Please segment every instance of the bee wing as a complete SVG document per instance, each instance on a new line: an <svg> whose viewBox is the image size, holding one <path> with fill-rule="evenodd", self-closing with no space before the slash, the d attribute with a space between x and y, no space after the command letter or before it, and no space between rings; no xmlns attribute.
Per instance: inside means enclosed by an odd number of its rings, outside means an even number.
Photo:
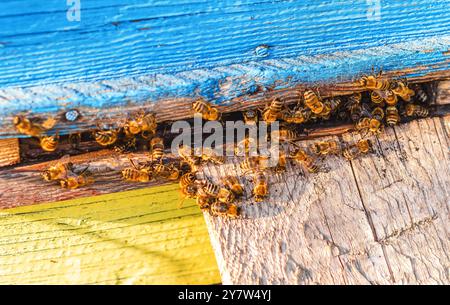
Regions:
<svg viewBox="0 0 450 305"><path fill-rule="evenodd" d="M367 117L372 118L372 114L368 105L367 104L363 104L361 105L362 111L362 115Z"/></svg>

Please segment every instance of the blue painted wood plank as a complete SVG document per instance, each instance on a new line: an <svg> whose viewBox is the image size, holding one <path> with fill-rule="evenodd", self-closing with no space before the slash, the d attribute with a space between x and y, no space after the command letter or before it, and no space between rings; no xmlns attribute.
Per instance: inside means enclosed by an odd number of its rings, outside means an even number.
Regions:
<svg viewBox="0 0 450 305"><path fill-rule="evenodd" d="M252 0L211 2L197 0L153 1L81 0L80 22L69 22L66 17L68 7L66 1L54 0L41 1L35 0L24 1L12 0L0 3L0 127L0 136L15 136L10 127L10 119L13 114L23 111L50 113L73 107L85 107L107 112L112 108L143 104L171 98L202 96L217 103L226 103L238 97L245 97L260 88L286 88L302 84L332 83L350 81L362 73L370 73L372 66L381 67L387 72L400 71L411 77L450 70L450 0L429 1L425 0L381 1L379 19L367 15L372 1L340 1L318 0L294 1Z"/></svg>

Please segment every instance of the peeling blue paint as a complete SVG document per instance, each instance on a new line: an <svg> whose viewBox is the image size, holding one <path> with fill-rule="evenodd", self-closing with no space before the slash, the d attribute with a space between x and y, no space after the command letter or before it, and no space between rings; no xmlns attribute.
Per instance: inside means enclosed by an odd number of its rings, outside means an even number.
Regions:
<svg viewBox="0 0 450 305"><path fill-rule="evenodd" d="M450 0L431 1L425 0L381 1L380 20L375 22L367 19L368 6L366 0L352 1L307 0L302 1L245 0L231 1L153 0L149 1L83 0L80 22L68 22L66 0L26 1L12 0L0 3L0 113L5 116L24 111L38 113L55 112L70 108L91 107L107 113L107 108L176 97L193 97L202 96L215 103L225 103L233 98L253 94L259 90L287 88L302 83L311 84L347 81L370 71L373 66L388 71L412 69L408 76L418 76L433 72L450 70Z"/></svg>

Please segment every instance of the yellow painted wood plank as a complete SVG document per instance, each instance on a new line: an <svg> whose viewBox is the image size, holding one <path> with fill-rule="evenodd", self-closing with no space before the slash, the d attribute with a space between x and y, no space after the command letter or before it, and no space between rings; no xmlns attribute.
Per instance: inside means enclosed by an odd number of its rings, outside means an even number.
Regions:
<svg viewBox="0 0 450 305"><path fill-rule="evenodd" d="M182 209L177 208L179 197L177 184L156 187L99 196L4 210L0 210L0 284L29 284L33 283L52 284L209 284L221 282L214 254L211 247L203 216L194 201L186 200Z"/></svg>

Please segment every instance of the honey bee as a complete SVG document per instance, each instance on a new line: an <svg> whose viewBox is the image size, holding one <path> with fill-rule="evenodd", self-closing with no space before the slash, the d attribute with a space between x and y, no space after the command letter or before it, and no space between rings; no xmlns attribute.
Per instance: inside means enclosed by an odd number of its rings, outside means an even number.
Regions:
<svg viewBox="0 0 450 305"><path fill-rule="evenodd" d="M265 122L270 123L271 123L275 121L282 116L283 106L284 108L284 103L281 98L276 97L270 102L262 112L262 117Z"/></svg>
<svg viewBox="0 0 450 305"><path fill-rule="evenodd" d="M182 189L190 185L194 184L196 180L196 176L194 173L190 172L186 173L180 178L179 184L181 189Z"/></svg>
<svg viewBox="0 0 450 305"><path fill-rule="evenodd" d="M225 161L225 157L223 156L218 155L213 149L209 148L203 148L202 151L201 158L202 160L207 162L210 161L216 164L223 164Z"/></svg>
<svg viewBox="0 0 450 305"><path fill-rule="evenodd" d="M319 171L319 167L316 163L314 159L310 156L303 150L301 149L297 149L291 156L292 159L297 163L304 166L310 173L315 173Z"/></svg>
<svg viewBox="0 0 450 305"><path fill-rule="evenodd" d="M252 193L256 202L260 202L264 200L264 198L268 196L269 189L267 181L265 174L261 171L258 171L254 174L253 179L254 186L252 192Z"/></svg>
<svg viewBox="0 0 450 305"><path fill-rule="evenodd" d="M218 201L217 200L216 198L209 196L197 196L196 201L197 204L202 211L210 210L211 205Z"/></svg>
<svg viewBox="0 0 450 305"><path fill-rule="evenodd" d="M155 114L153 113L146 113L145 111L141 111L132 119L127 121L123 126L126 138L130 138L140 133L141 133L144 138L148 138L156 133L157 124Z"/></svg>
<svg viewBox="0 0 450 305"><path fill-rule="evenodd" d="M73 170L73 165L70 161L70 155L66 155L63 157L55 163L51 165L42 172L41 175L45 181L52 181L61 179L67 176L68 172L74 171Z"/></svg>
<svg viewBox="0 0 450 305"><path fill-rule="evenodd" d="M310 148L313 153L317 155L319 155L338 154L340 151L340 147L338 143L338 142L331 140L327 141L322 141L316 142L310 145Z"/></svg>
<svg viewBox="0 0 450 305"><path fill-rule="evenodd" d="M199 197L210 197L208 196L197 196L198 191L198 186L195 184L188 184L179 189L180 190L181 198L179 202L178 207L181 208L183 203L186 198L196 198L196 196L198 200Z"/></svg>
<svg viewBox="0 0 450 305"><path fill-rule="evenodd" d="M397 104L398 100L397 95L392 90L388 90L387 92L386 90L386 94L384 99L387 105L391 106L395 106Z"/></svg>
<svg viewBox="0 0 450 305"><path fill-rule="evenodd" d="M212 121L215 120L219 120L221 116L221 115L217 108L210 105L209 103L202 99L195 101L192 106L194 111L194 112L202 114L203 119Z"/></svg>
<svg viewBox="0 0 450 305"><path fill-rule="evenodd" d="M162 159L164 155L164 144L163 139L159 137L154 137L150 142L150 149L151 153L152 161L155 161L162 160Z"/></svg>
<svg viewBox="0 0 450 305"><path fill-rule="evenodd" d="M82 171L78 174L74 173L75 172L71 171L65 177L60 180L60 184L62 188L70 189L74 189L88 185L93 183L94 179L92 175L93 174L88 171L88 166Z"/></svg>
<svg viewBox="0 0 450 305"><path fill-rule="evenodd" d="M298 135L294 130L286 128L279 128L281 129L271 131L271 139L278 138L279 142L290 142L296 140L298 137Z"/></svg>
<svg viewBox="0 0 450 305"><path fill-rule="evenodd" d="M371 101L375 104L382 104L384 100L383 96L379 93L381 92L377 90L373 90L375 91L371 91L370 95Z"/></svg>
<svg viewBox="0 0 450 305"><path fill-rule="evenodd" d="M365 76L361 77L358 82L360 86L368 90L387 90L391 89L392 85L391 81L385 78L381 78L381 70L378 75L374 76L375 75Z"/></svg>
<svg viewBox="0 0 450 305"><path fill-rule="evenodd" d="M93 135L96 142L102 146L108 146L113 144L118 140L119 130L98 130L93 132Z"/></svg>
<svg viewBox="0 0 450 305"><path fill-rule="evenodd" d="M303 108L301 107L293 111L286 112L282 119L288 123L300 124L303 123L307 122L311 117L311 110L308 108Z"/></svg>
<svg viewBox="0 0 450 305"><path fill-rule="evenodd" d="M323 102L324 107L322 112L320 114L321 117L325 119L329 119L331 114L335 112L340 106L342 104L342 100L339 98L335 97L335 98L328 99Z"/></svg>
<svg viewBox="0 0 450 305"><path fill-rule="evenodd" d="M392 126L398 124L400 120L400 118L398 110L395 106L388 106L386 109L386 121L387 125Z"/></svg>
<svg viewBox="0 0 450 305"><path fill-rule="evenodd" d="M408 102L412 99L410 98L415 95L415 91L409 88L406 80L401 80L403 81L396 81L392 90L394 94L395 94L401 97L404 101Z"/></svg>
<svg viewBox="0 0 450 305"><path fill-rule="evenodd" d="M56 120L53 118L49 118L47 119L41 124L36 123L22 115L19 115L14 117L13 122L16 129L19 133L35 137L39 137L45 129L46 130L51 129L56 124Z"/></svg>
<svg viewBox="0 0 450 305"><path fill-rule="evenodd" d="M221 202L215 201L217 202L212 203L210 207L210 214L213 216L218 216L232 218L232 219L237 218L240 214L240 208L236 205L232 203L227 203Z"/></svg>
<svg viewBox="0 0 450 305"><path fill-rule="evenodd" d="M203 181L199 184L201 184L201 186L199 189L199 195L205 195L217 198L221 189L221 187L208 181Z"/></svg>
<svg viewBox="0 0 450 305"><path fill-rule="evenodd" d="M254 153L256 153L257 147L256 141L254 138L250 137L245 137L243 140L238 143L237 144L234 151L236 156L248 156L250 153L251 148L253 148L255 149Z"/></svg>
<svg viewBox="0 0 450 305"><path fill-rule="evenodd" d="M225 186L227 188L236 196L234 197L240 197L243 195L244 191L243 187L242 186L239 182L237 178L233 176L228 176L224 178L223 177L222 182Z"/></svg>
<svg viewBox="0 0 450 305"><path fill-rule="evenodd" d="M54 136L44 136L40 138L40 145L42 149L46 151L51 152L55 151L58 145L59 140L59 136L57 132Z"/></svg>
<svg viewBox="0 0 450 305"><path fill-rule="evenodd" d="M421 85L416 85L414 89L415 93L416 100L421 103L423 104L427 103L428 99L428 95L427 94L420 86Z"/></svg>
<svg viewBox="0 0 450 305"><path fill-rule="evenodd" d="M304 102L307 107L315 114L321 114L324 109L324 105L320 100L317 94L316 94L311 90L306 90L304 93Z"/></svg>
<svg viewBox="0 0 450 305"><path fill-rule="evenodd" d="M196 171L199 164L200 164L201 158L194 156L194 152L192 148L185 145L183 145L178 148L178 154L184 163L188 164L190 166L191 170L195 172Z"/></svg>
<svg viewBox="0 0 450 305"><path fill-rule="evenodd" d="M244 123L248 125L256 125L258 122L258 115L257 111L253 110L247 110L243 112Z"/></svg>
<svg viewBox="0 0 450 305"><path fill-rule="evenodd" d="M249 157L240 163L240 167L244 174L244 175L250 172L252 172L256 171L259 167L259 158L257 157Z"/></svg>
<svg viewBox="0 0 450 305"><path fill-rule="evenodd" d="M122 170L122 178L127 181L136 182L148 182L154 180L154 173L152 172L152 168L149 166L137 166L132 159L129 159L130 163L131 163L132 167L128 167Z"/></svg>
<svg viewBox="0 0 450 305"><path fill-rule="evenodd" d="M220 202L229 203L233 202L235 200L235 196L233 192L227 188L220 188L218 195L217 193L217 198Z"/></svg>
<svg viewBox="0 0 450 305"><path fill-rule="evenodd" d="M359 141L355 144L347 146L343 151L343 156L348 160L352 160L360 156L360 155L368 153L371 149L372 145L370 140L365 139Z"/></svg>
<svg viewBox="0 0 450 305"><path fill-rule="evenodd" d="M362 117L363 113L363 109L361 103L362 97L361 93L357 93L352 95L348 98L347 108L350 113L350 117L353 122L357 122Z"/></svg>
<svg viewBox="0 0 450 305"><path fill-rule="evenodd" d="M408 116L427 117L429 114L429 110L423 106L414 104L407 104L405 107L405 114Z"/></svg>
<svg viewBox="0 0 450 305"><path fill-rule="evenodd" d="M381 121L371 118L365 117L363 118L362 118L356 123L355 128L357 131L364 132L362 131L370 132L374 134L378 134L381 133L383 126L381 122Z"/></svg>
<svg viewBox="0 0 450 305"><path fill-rule="evenodd" d="M369 130L374 133L376 133L380 130L381 130L382 121L384 117L384 112L382 108L378 107L377 107L372 110L372 117L370 121L370 125Z"/></svg>

